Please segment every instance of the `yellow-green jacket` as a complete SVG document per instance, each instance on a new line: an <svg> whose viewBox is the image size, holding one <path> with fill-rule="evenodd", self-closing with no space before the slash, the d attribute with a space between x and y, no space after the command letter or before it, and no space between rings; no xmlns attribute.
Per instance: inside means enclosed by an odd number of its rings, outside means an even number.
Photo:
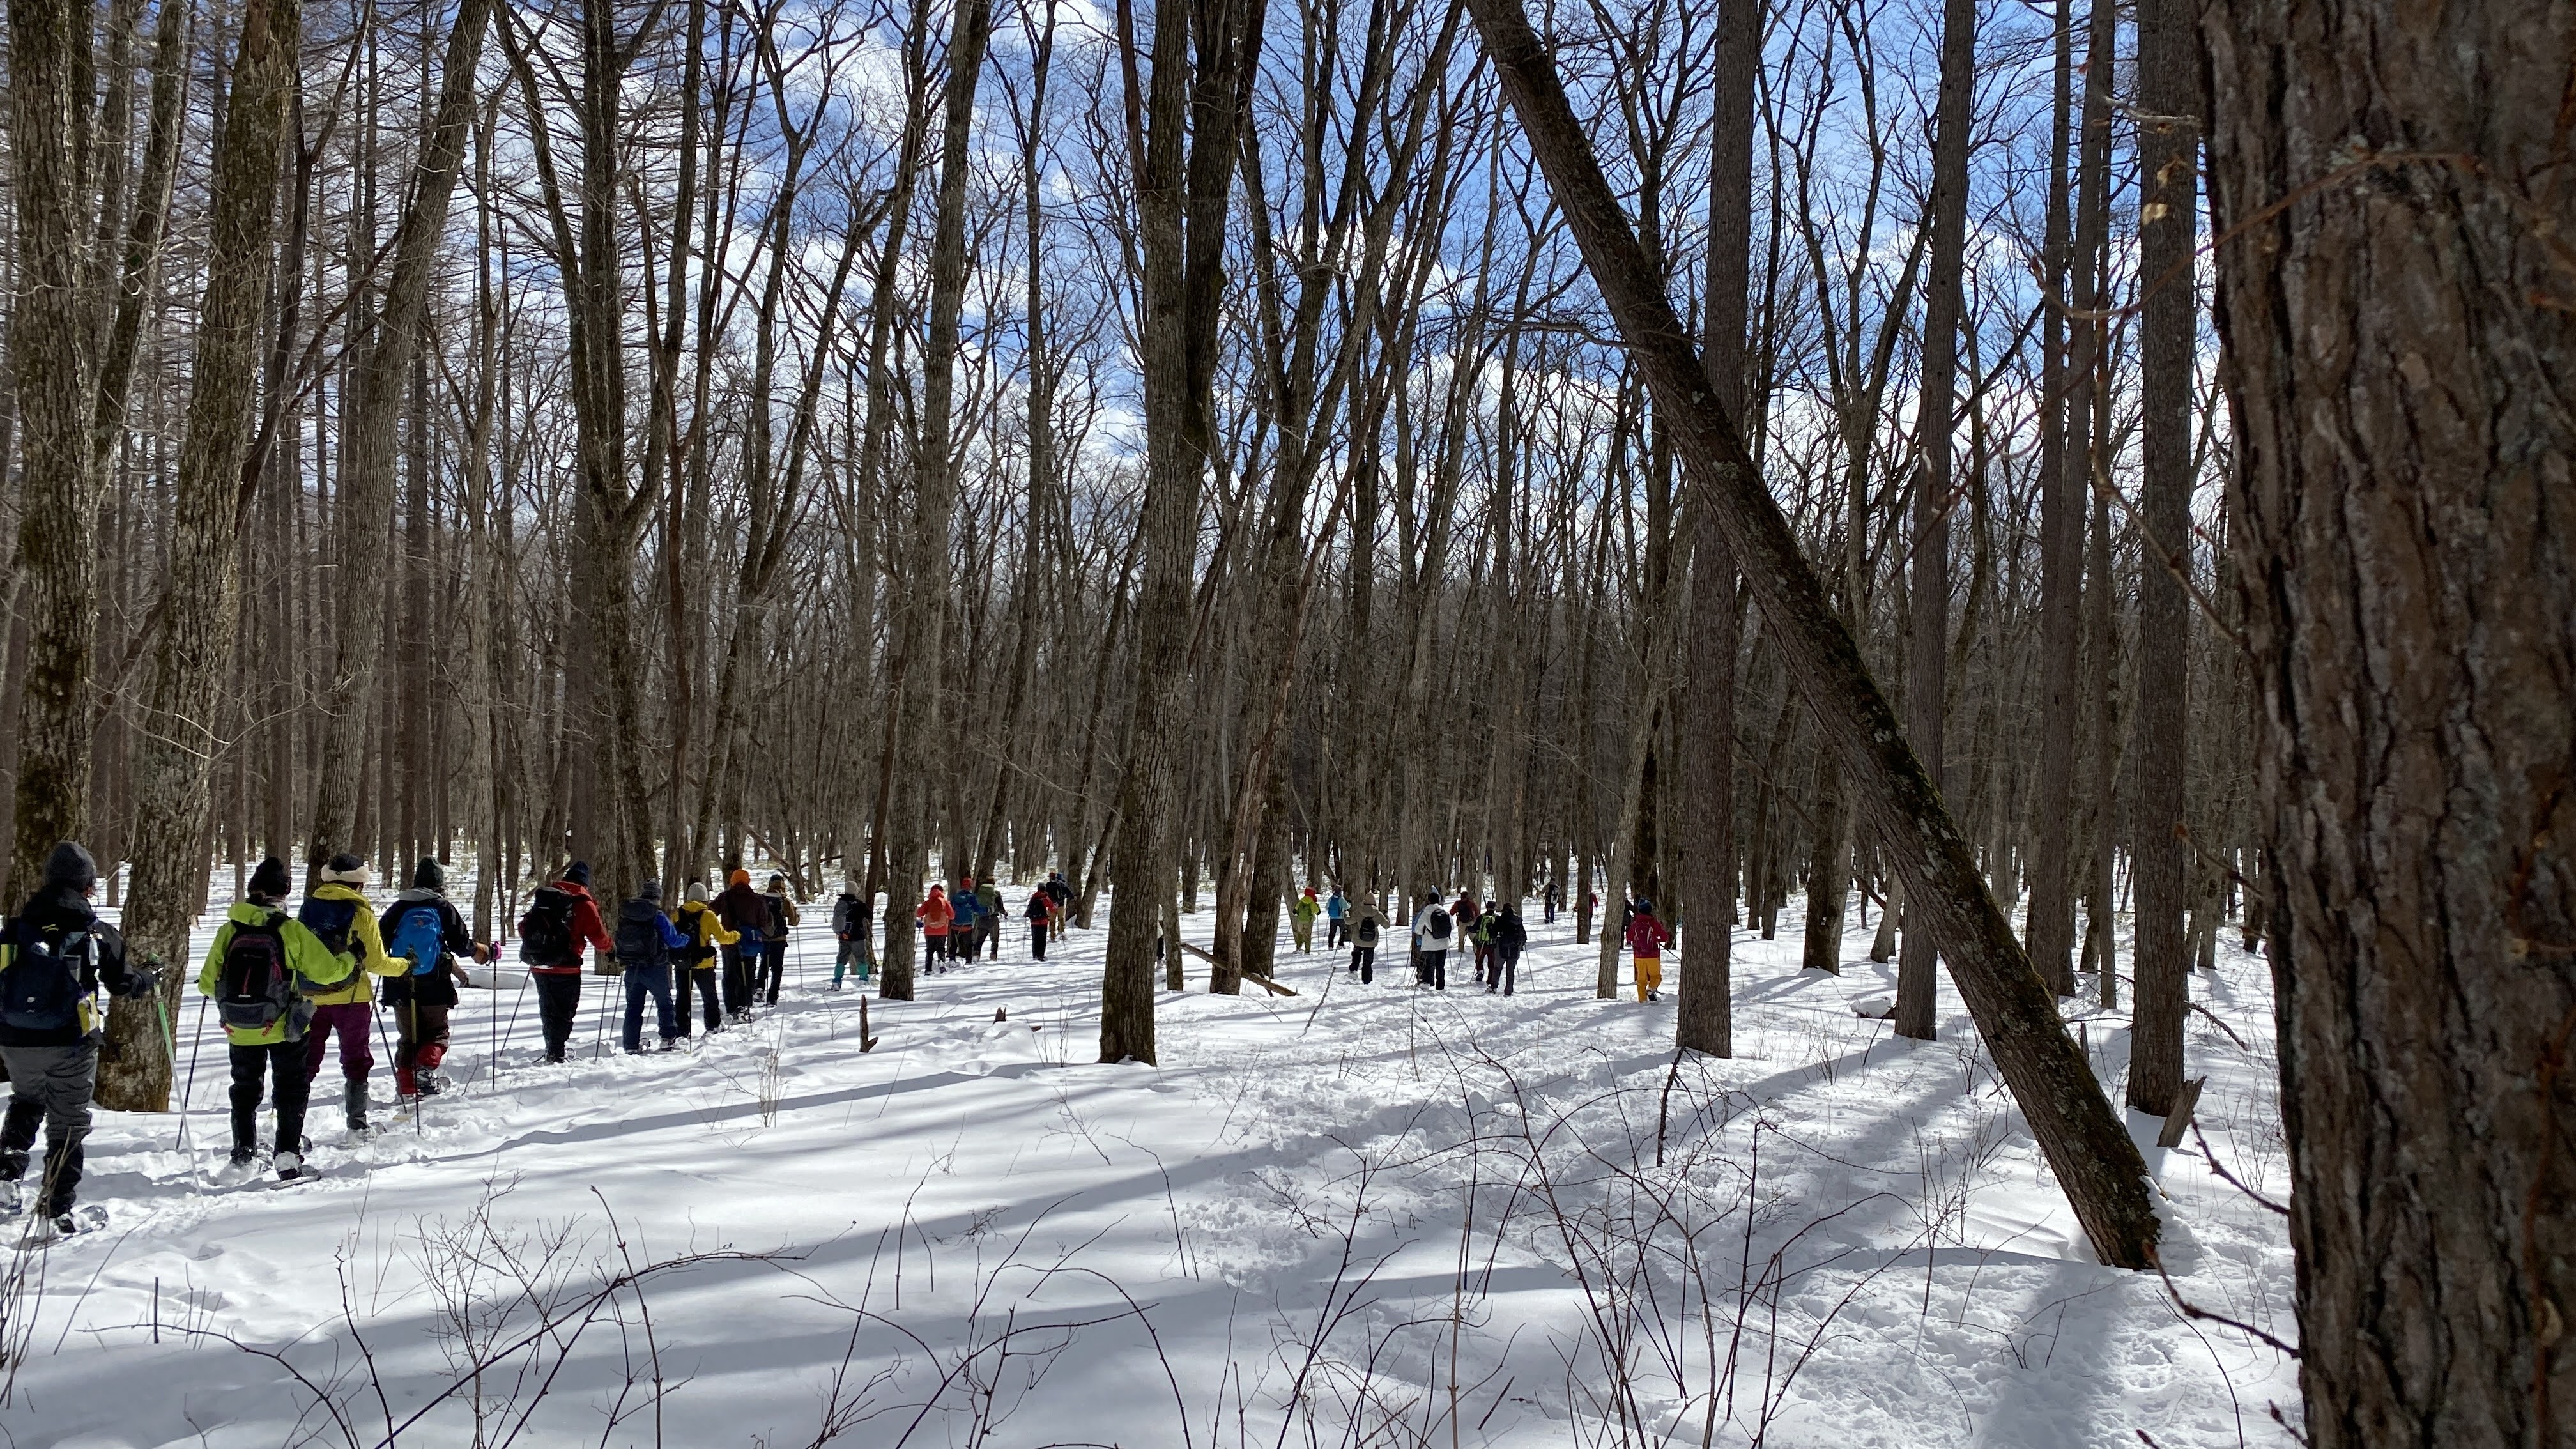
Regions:
<svg viewBox="0 0 2576 1449"><path fill-rule="evenodd" d="M311 899L355 902L355 911L348 936L353 952L341 954L341 959L351 963L346 986L313 996L316 1005L370 1003L374 1000L373 977L403 975L411 963L391 958L384 948L377 915L360 890L349 884L334 882L317 886L310 893Z"/></svg>
<svg viewBox="0 0 2576 1449"><path fill-rule="evenodd" d="M310 981L327 986L342 982L356 969L350 957L331 952L317 936L290 915L246 901L231 906L225 924L218 929L197 980L200 993L211 998L220 994L222 966L237 926L258 927L276 917L277 928L285 944L289 967ZM301 1038L305 1027L298 1014L292 1014L264 1028L242 1028L226 1025L228 1040L235 1045L263 1045Z"/></svg>

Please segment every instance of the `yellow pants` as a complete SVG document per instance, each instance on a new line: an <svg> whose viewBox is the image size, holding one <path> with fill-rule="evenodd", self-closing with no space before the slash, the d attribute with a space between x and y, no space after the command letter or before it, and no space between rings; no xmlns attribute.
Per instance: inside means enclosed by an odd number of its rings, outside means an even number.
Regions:
<svg viewBox="0 0 2576 1449"><path fill-rule="evenodd" d="M1638 1000L1644 1001L1650 993L1659 991L1662 979L1661 957L1641 954L1634 957L1634 970Z"/></svg>

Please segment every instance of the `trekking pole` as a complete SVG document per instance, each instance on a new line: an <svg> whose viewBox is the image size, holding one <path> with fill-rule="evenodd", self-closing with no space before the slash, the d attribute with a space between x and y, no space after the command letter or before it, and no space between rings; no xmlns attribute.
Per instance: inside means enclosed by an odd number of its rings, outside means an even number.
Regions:
<svg viewBox="0 0 2576 1449"><path fill-rule="evenodd" d="M499 1074L498 1040L505 1037L514 1038L516 1020L524 1004L530 973L522 969L522 983L514 1002L507 1029L501 1032L495 1039L493 1066L494 1075L496 1082ZM494 1021L498 1022L497 1002Z"/></svg>
<svg viewBox="0 0 2576 1449"><path fill-rule="evenodd" d="M383 1014L376 1011L371 1004L370 1014L374 1017L380 1044L385 1048L389 1071L397 1060L396 1050L388 1041Z"/></svg>

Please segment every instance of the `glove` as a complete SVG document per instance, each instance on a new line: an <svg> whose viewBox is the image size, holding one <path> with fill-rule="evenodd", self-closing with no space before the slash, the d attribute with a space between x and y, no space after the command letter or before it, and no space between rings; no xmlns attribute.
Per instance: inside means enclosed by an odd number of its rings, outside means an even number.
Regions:
<svg viewBox="0 0 2576 1449"><path fill-rule="evenodd" d="M126 988L110 993L117 996L134 997L147 995L157 988L157 972L148 967L129 971Z"/></svg>

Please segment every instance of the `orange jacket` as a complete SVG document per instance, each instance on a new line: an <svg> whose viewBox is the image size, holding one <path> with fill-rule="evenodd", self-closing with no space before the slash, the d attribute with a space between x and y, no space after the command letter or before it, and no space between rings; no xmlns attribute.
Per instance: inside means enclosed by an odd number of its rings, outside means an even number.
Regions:
<svg viewBox="0 0 2576 1449"><path fill-rule="evenodd" d="M935 888L917 909L916 916L928 935L943 936L948 933L949 926L954 917L954 908L941 890Z"/></svg>

